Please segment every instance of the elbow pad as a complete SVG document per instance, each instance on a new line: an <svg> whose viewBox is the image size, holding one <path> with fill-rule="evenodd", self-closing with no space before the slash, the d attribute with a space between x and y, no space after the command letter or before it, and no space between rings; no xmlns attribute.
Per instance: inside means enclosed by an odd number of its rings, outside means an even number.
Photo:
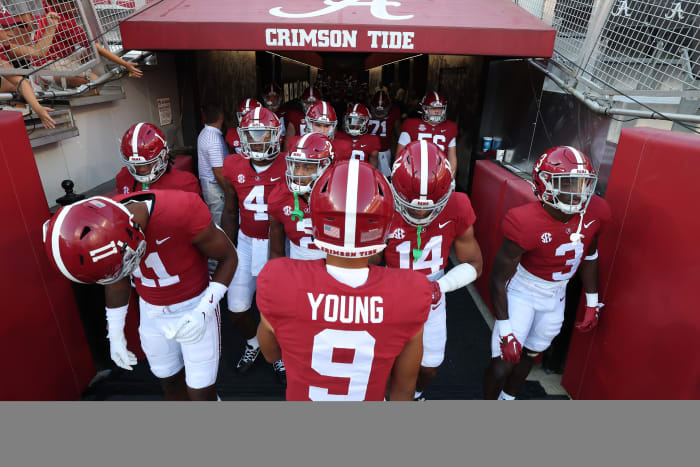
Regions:
<svg viewBox="0 0 700 467"><path fill-rule="evenodd" d="M470 263L461 263L453 268L437 281L443 294L456 290L469 284L477 278L477 271Z"/></svg>

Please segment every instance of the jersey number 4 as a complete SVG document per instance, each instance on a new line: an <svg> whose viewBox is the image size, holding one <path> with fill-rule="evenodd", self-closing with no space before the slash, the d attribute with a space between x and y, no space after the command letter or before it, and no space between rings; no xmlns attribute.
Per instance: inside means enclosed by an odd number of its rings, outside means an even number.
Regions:
<svg viewBox="0 0 700 467"><path fill-rule="evenodd" d="M268 206L265 202L264 195L265 185L257 185L259 186L254 186L244 200L243 205L246 210L254 212L254 220L259 221L268 221L268 213L267 215Z"/></svg>
<svg viewBox="0 0 700 467"><path fill-rule="evenodd" d="M328 389L315 386L309 386L309 398L314 401L361 401L365 399L374 357L375 338L366 331L353 331L326 329L314 336L311 364L311 368L321 375L331 377L349 379L347 394L330 394ZM354 356L353 361L349 363L340 363L332 361L333 353L335 348L354 350Z"/></svg>

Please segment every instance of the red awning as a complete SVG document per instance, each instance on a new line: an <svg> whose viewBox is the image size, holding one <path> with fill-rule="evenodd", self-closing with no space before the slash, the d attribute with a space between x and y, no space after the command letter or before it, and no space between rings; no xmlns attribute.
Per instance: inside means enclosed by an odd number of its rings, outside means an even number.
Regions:
<svg viewBox="0 0 700 467"><path fill-rule="evenodd" d="M431 53L443 54L542 57L552 57L556 31L509 0L295 0L256 0L237 2L226 0L163 0L122 23L120 27L125 48L141 50L269 50L289 52L313 51L360 52L403 54Z"/></svg>

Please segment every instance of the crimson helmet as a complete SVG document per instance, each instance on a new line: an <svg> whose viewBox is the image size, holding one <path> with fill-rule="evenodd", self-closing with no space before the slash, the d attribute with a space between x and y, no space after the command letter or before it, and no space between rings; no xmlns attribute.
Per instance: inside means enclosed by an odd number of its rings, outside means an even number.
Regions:
<svg viewBox="0 0 700 467"><path fill-rule="evenodd" d="M553 207L567 214L583 213L587 207L594 192L597 181L597 176L588 157L577 149L569 146L559 146L548 149L537 161L533 169L533 182L535 194L540 201Z"/></svg>
<svg viewBox="0 0 700 467"><path fill-rule="evenodd" d="M370 116L369 111L365 105L361 104L353 104L348 110L344 118L344 123L345 131L351 136L356 137L367 133Z"/></svg>
<svg viewBox="0 0 700 467"><path fill-rule="evenodd" d="M163 133L157 126L149 123L140 122L133 125L126 131L121 140L121 160L135 180L139 182L152 184L156 181L166 172L168 165L168 149L167 142ZM139 173L137 168L142 166L151 166L150 172L144 175Z"/></svg>
<svg viewBox="0 0 700 467"><path fill-rule="evenodd" d="M137 267L146 250L146 241L139 225L133 221L133 215L121 204L107 197L95 196L61 208L53 217L45 222L43 234L45 249L51 263L69 280L80 283L111 284L131 274Z"/></svg>
<svg viewBox="0 0 700 467"><path fill-rule="evenodd" d="M389 184L384 176L370 165L355 159L335 163L321 175L315 184L310 199L310 207L312 219L314 243L321 250L333 256L355 258L366 257L376 254L385 248L394 209L394 203Z"/></svg>
<svg viewBox="0 0 700 467"><path fill-rule="evenodd" d="M286 157L287 166L286 177L287 184L290 190L299 194L305 194L311 191L315 182L332 163L335 155L331 141L325 135L318 133L308 133L299 138L294 148L289 148L289 152ZM315 166L315 171L311 173L304 170L312 167ZM298 168L304 175L294 175Z"/></svg>
<svg viewBox="0 0 700 467"><path fill-rule="evenodd" d="M270 110L264 107L256 107L244 116L237 130L239 135L243 157L259 161L268 160L274 160L280 152L280 138L282 129L280 121L276 115Z"/></svg>
<svg viewBox="0 0 700 467"><path fill-rule="evenodd" d="M374 116L381 119L387 116L389 112L391 104L391 99L385 91L380 90L375 93L370 102L370 108Z"/></svg>
<svg viewBox="0 0 700 467"><path fill-rule="evenodd" d="M306 88L302 94L300 98L303 108L305 115L311 106L315 103L323 99L322 93L315 87L311 86Z"/></svg>
<svg viewBox="0 0 700 467"><path fill-rule="evenodd" d="M306 123L306 132L313 132L313 123L325 125L330 125L327 133L322 133L332 140L334 136L335 129L337 124L337 117L334 109L332 105L325 101L319 101L312 105L308 110L305 117Z"/></svg>
<svg viewBox="0 0 700 467"><path fill-rule="evenodd" d="M392 169L392 185L394 197L398 211L407 223L414 226L424 226L430 224L440 213L446 205L453 190L451 167L442 150L435 144L426 140L418 140L409 143L398 155Z"/></svg>
<svg viewBox="0 0 700 467"><path fill-rule="evenodd" d="M269 83L264 86L262 93L263 102L265 107L273 111L274 112L278 110L281 104L282 98L282 90L280 86L275 83Z"/></svg>
<svg viewBox="0 0 700 467"><path fill-rule="evenodd" d="M255 99L251 98L246 98L240 105L236 113L239 124L239 126L241 122L246 113L253 109L258 107L262 107L261 103Z"/></svg>
<svg viewBox="0 0 700 467"><path fill-rule="evenodd" d="M422 116L423 120L429 123L436 124L442 123L446 118L447 102L441 95L436 92L429 92L420 100L420 106L422 110ZM434 114L429 111L432 109L440 109L440 114Z"/></svg>

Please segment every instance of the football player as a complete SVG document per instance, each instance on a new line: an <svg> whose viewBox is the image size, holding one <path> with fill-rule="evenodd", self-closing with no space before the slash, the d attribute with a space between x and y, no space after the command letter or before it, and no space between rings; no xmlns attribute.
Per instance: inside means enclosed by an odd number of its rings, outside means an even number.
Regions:
<svg viewBox="0 0 700 467"><path fill-rule="evenodd" d="M120 194L124 194L152 189L167 190L182 190L202 194L198 179L192 173L171 167L169 160L167 142L163 133L157 126L149 123L140 122L131 126L122 137L120 146L121 160L124 166L116 177L116 188Z"/></svg>
<svg viewBox="0 0 700 467"><path fill-rule="evenodd" d="M284 150L287 151L287 146L291 143L288 143L289 139L295 136L300 136L305 134L306 120L306 115L310 107L315 103L321 100L323 97L320 91L314 87L307 87L302 94L300 98L303 112L295 109L292 109L287 112L288 121L286 131L286 139L285 141Z"/></svg>
<svg viewBox="0 0 700 467"><path fill-rule="evenodd" d="M228 129L224 138L231 152L232 153L241 154L241 149L240 140L237 127L233 127ZM252 109L263 106L256 99L250 98L246 98L240 105L236 113L237 121L239 125L245 115Z"/></svg>
<svg viewBox="0 0 700 467"><path fill-rule="evenodd" d="M239 258L238 266L227 296L229 309L235 325L247 341L243 354L236 364L237 371L242 374L248 371L258 357L260 349L256 335L256 320L250 309L256 288L256 277L268 259L269 231L268 198L270 194L277 185L285 183L285 158L280 156L281 123L273 112L263 107L255 107L242 118L238 131L242 147L241 157L227 157L223 166L225 201L221 227L230 238L236 238ZM274 365L278 376L283 380L284 365L280 361Z"/></svg>
<svg viewBox="0 0 700 467"><path fill-rule="evenodd" d="M368 126L370 119L369 109L362 104L353 104L348 109L344 117L344 124L345 132L339 131L334 138L334 145L344 144L348 146L350 150L345 152L344 156L348 157L356 158L362 161L370 163L373 167L377 168L378 164L378 154L380 147L380 139L377 135L368 134Z"/></svg>
<svg viewBox="0 0 700 467"><path fill-rule="evenodd" d="M273 82L265 85L262 92L262 99L263 105L274 113L280 121L282 128L282 137L281 141L283 141L286 134L286 124L287 118L286 116L287 112L285 108L281 107L283 95L281 87Z"/></svg>
<svg viewBox="0 0 700 467"><path fill-rule="evenodd" d="M220 355L219 302L226 292L237 265L236 251L229 239L212 221L208 208L198 195L180 190L163 191L156 190L120 195L115 200L97 196L61 208L44 226L44 242L49 259L66 278L79 283L96 283L104 285L111 358L120 367L130 371L137 362L133 353L128 350L124 329L131 289L130 274L140 299L140 339L152 372L160 380L166 400L217 400L214 388ZM218 260L218 265L210 280L206 258Z"/></svg>
<svg viewBox="0 0 700 467"><path fill-rule="evenodd" d="M456 146L458 131L457 125L453 121L446 120L447 104L445 99L436 92L430 92L421 99L420 104L422 115L422 120L417 118L408 118L403 122L396 150L398 154L409 142L424 139L432 142L438 146L446 155L451 167L453 179L457 170L457 163Z"/></svg>
<svg viewBox="0 0 700 467"><path fill-rule="evenodd" d="M388 380L391 387L391 400L412 400L422 351L422 328L433 300L438 300L439 290L422 275L413 271L383 268L368 264L368 257L384 249L394 208L390 188L384 176L368 164L352 159L333 164L315 183L310 200L314 243L327 254L326 260L307 261L279 258L269 262L259 276L257 301L261 316L258 335L265 360L273 361L283 357L288 370L287 400L343 401L382 400Z"/></svg>
<svg viewBox="0 0 700 467"><path fill-rule="evenodd" d="M432 142L422 140L411 142L399 153L392 169L392 185L397 211L392 222L389 242L384 254L386 265L391 268L411 269L426 275L432 281L439 281L444 297L432 308L424 328L422 361L414 400L424 400L423 392L432 383L444 358L447 337L446 326L446 306L444 294L465 286L473 281L481 274L482 266L481 250L474 234L475 213L466 194L453 191L450 166L442 150ZM444 272L452 246L459 264L446 273Z"/></svg>
<svg viewBox="0 0 700 467"><path fill-rule="evenodd" d="M401 122L401 112L398 106L392 105L391 100L386 92L380 90L375 93L370 102L369 108L371 112L371 118L369 122L369 132L373 135L379 136L380 140L380 147L378 155L378 165L379 169L385 176L389 177L393 163L392 156L392 149L395 149L395 142L400 132Z"/></svg>
<svg viewBox="0 0 700 467"><path fill-rule="evenodd" d="M300 138L290 152L286 154L287 169L286 174L286 184L279 184L270 195L269 205L270 221L270 258L285 257L285 235L290 241L289 256L294 259L321 259L326 257L325 252L317 248L312 238L312 225L309 207L309 197L314 184L321 175L332 163L334 159L333 146L327 137L319 133L308 133Z"/></svg>
<svg viewBox="0 0 700 467"><path fill-rule="evenodd" d="M484 379L484 396L488 399L514 400L518 389L529 373L537 356L549 347L552 341L559 333L564 319L565 298L567 282L580 267L586 298L585 318L575 326L581 331L589 331L597 325L600 306L598 296L598 263L597 236L611 216L606 201L594 194L597 176L587 156L573 147L561 146L549 149L539 158L533 169L533 185L538 201L510 209L503 220L504 238L495 259L490 280L490 290L496 321L492 335L492 358Z"/></svg>

